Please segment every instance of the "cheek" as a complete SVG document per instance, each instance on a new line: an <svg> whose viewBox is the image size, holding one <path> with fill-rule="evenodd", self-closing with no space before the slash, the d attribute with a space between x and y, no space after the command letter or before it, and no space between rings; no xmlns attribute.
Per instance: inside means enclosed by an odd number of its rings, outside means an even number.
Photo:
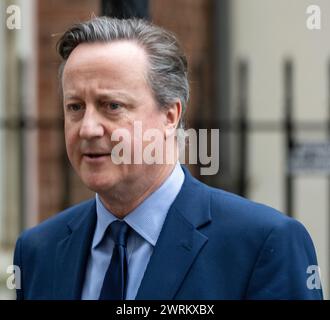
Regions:
<svg viewBox="0 0 330 320"><path fill-rule="evenodd" d="M151 131L151 132L154 131L163 136L166 128L165 123L165 122L162 118L158 116L154 116L153 119L151 116L148 120L146 124L145 129Z"/></svg>
<svg viewBox="0 0 330 320"><path fill-rule="evenodd" d="M143 124L143 128L148 129L155 129L162 130L164 127L166 123L166 117L163 113L158 111L153 110L148 113L145 113L141 118L141 120Z"/></svg>
<svg viewBox="0 0 330 320"><path fill-rule="evenodd" d="M74 151L75 146L77 146L77 136L74 131L74 130L66 128L65 129L65 141L67 152L69 156L70 160Z"/></svg>

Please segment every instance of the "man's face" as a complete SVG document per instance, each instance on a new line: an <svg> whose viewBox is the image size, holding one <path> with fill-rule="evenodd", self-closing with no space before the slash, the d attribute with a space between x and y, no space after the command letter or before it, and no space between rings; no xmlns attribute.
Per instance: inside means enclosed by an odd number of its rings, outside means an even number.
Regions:
<svg viewBox="0 0 330 320"><path fill-rule="evenodd" d="M128 130L134 142L133 134L134 122L139 121L142 125L143 131L154 127L164 134L168 121L166 112L160 110L146 81L147 73L147 56L143 49L133 42L125 41L118 41L113 43L105 43L82 44L75 48L68 59L64 68L62 81L63 89L65 124L65 137L68 156L74 168L84 183L91 189L99 193L113 191L124 192L129 186L138 181L143 185L147 185L146 181L154 176L156 165L138 164L115 164L111 157L111 151L118 142L111 141L111 136L114 131L120 128Z"/></svg>

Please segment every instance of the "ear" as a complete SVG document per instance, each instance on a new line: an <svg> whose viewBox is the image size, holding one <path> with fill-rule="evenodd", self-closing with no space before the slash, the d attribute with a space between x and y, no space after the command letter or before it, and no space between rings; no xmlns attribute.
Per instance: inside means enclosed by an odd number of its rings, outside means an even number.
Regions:
<svg viewBox="0 0 330 320"><path fill-rule="evenodd" d="M165 124L166 132L165 134L167 138L170 135L174 134L175 130L178 126L182 113L182 105L180 100L179 99L173 103L169 106L167 108L165 112L166 116L166 122Z"/></svg>

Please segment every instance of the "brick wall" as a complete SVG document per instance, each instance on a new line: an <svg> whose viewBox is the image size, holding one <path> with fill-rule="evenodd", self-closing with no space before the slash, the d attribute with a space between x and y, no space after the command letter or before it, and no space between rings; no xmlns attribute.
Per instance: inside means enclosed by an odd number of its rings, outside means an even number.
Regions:
<svg viewBox="0 0 330 320"><path fill-rule="evenodd" d="M38 73L38 104L39 118L42 119L58 120L63 118L57 79L57 70L60 61L55 49L59 34L66 30L67 27L73 23L90 18L93 13L99 15L99 0L38 0L38 63L39 68ZM39 213L40 221L59 211L65 204L68 190L65 185L65 168L71 167L68 161L64 155L65 151L63 129L47 129L39 130L39 183L40 187L39 198ZM74 186L74 193L75 197L70 197L69 202L77 201L83 198L87 198L90 194L82 184L77 184L75 175L70 171L71 186Z"/></svg>

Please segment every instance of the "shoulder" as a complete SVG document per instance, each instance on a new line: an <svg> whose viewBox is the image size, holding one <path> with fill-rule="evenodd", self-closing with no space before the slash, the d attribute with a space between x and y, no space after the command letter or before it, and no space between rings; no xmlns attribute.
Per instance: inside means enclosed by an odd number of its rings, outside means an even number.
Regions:
<svg viewBox="0 0 330 320"><path fill-rule="evenodd" d="M315 250L311 239L305 227L298 221L266 205L255 202L229 192L206 185L186 174L187 180L184 189L185 196L181 196L185 203L181 210L190 221L203 221L198 226L198 232L202 233L207 239L202 255L209 261L209 268L225 275L229 282L234 281L242 284L243 296L250 299L320 299L323 293L319 290L310 291L306 286L308 266L317 266ZM195 219L199 214L203 219Z"/></svg>
<svg viewBox="0 0 330 320"><path fill-rule="evenodd" d="M305 238L309 238L309 234L301 222L284 214L276 209L261 203L255 202L235 194L219 189L211 187L198 181L198 188L204 189L204 194L208 194L209 202L210 214L213 226L218 230L220 229L228 235L237 236L242 239L246 239L250 237L256 237L261 241L266 239L271 234L287 234L285 235L299 234Z"/></svg>
<svg viewBox="0 0 330 320"><path fill-rule="evenodd" d="M90 211L93 205L95 205L95 199L91 199L70 207L58 213L51 217L34 227L23 231L18 240L25 242L26 240L33 245L33 243L37 244L43 242L49 242L53 240L59 239L66 235L68 231L68 225L73 221L78 221L86 216Z"/></svg>
<svg viewBox="0 0 330 320"><path fill-rule="evenodd" d="M233 219L238 219L243 223L248 223L250 222L257 225L260 223L272 226L280 225L292 222L294 220L276 209L264 204L252 201L248 199L232 193L219 189L208 187L210 194L212 207L211 208L212 212L217 212L221 211L221 217L229 216Z"/></svg>
<svg viewBox="0 0 330 320"><path fill-rule="evenodd" d="M235 194L216 188L210 186L198 180L191 175L187 168L183 167L185 174L185 180L177 202L185 216L193 225L197 225L196 221L211 221L209 228L221 231L225 233L240 233L240 237L250 235L259 235L264 238L268 233L274 229L284 230L293 228L306 231L300 222L267 205L255 202ZM202 219L196 218L201 216Z"/></svg>

